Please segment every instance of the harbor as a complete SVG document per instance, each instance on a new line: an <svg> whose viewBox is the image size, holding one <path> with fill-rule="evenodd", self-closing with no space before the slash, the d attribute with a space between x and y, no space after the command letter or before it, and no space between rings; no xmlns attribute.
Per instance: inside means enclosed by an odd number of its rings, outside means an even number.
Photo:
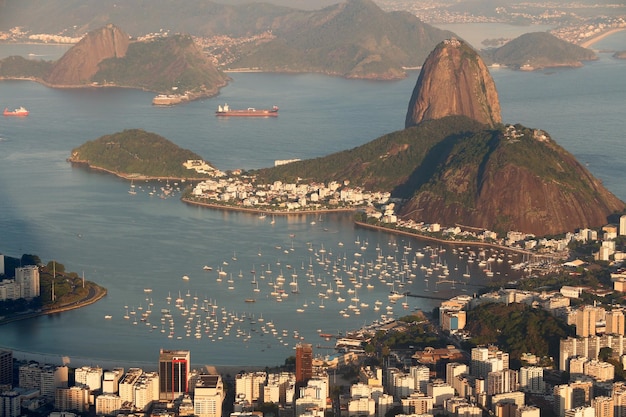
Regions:
<svg viewBox="0 0 626 417"><path fill-rule="evenodd" d="M471 294L490 281L488 276L520 276L519 272L512 272L522 263L522 256L516 253L471 246L460 247L423 245L414 239L391 239L385 246L378 240L370 245L368 238L357 238L350 242L337 241L315 242L304 240L296 232L282 236L282 243L260 249L253 253L233 251L232 256L220 259L171 280L171 287L157 291L145 288L128 304L113 314L116 320L150 337L192 345L198 343L225 344L238 342L259 350L260 354L276 348L288 354L299 342L313 343L319 356L334 348L333 339L361 326L380 326L423 309L425 300L431 307L457 294ZM261 215L240 214L255 218L260 228L274 228L276 223ZM316 227L319 220L308 216L308 225L300 218L302 226ZM311 320L320 327L311 328L305 324Z"/></svg>

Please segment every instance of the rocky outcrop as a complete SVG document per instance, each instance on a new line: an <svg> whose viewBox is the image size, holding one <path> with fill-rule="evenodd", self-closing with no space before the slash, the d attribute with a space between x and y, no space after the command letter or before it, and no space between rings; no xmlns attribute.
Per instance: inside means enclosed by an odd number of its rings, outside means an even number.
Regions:
<svg viewBox="0 0 626 417"><path fill-rule="evenodd" d="M120 58L125 56L130 43L129 36L116 26L110 24L105 27L90 32L58 60L45 80L48 84L62 86L77 86L91 83L93 77L98 71L100 62L109 58Z"/></svg>
<svg viewBox="0 0 626 417"><path fill-rule="evenodd" d="M517 125L474 134L446 147L434 146L421 163L433 164L428 176L409 201L403 206L400 214L405 218L446 225L463 225L503 232L514 230L541 236L562 233L585 227L594 228L606 224L610 215L624 209L625 205L568 152L556 144L545 132Z"/></svg>
<svg viewBox="0 0 626 417"><path fill-rule="evenodd" d="M425 120L431 120L453 115L463 115L489 126L493 126L501 121L501 110L495 84L485 64L478 54L468 44L455 38L442 41L430 54L424 63L411 97L406 117L405 127L414 126Z"/></svg>

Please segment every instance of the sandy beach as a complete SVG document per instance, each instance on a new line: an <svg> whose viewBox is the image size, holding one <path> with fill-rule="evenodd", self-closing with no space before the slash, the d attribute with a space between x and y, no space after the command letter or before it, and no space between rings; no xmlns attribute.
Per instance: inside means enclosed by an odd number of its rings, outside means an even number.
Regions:
<svg viewBox="0 0 626 417"><path fill-rule="evenodd" d="M615 28L598 34L598 35L586 40L581 43L580 44L581 47L588 48L592 46L595 43L607 37L619 32L626 30L626 28Z"/></svg>

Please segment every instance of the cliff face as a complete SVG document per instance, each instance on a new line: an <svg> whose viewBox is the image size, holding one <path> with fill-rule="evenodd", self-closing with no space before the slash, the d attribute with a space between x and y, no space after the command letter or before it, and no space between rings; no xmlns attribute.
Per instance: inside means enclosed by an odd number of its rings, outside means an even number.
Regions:
<svg viewBox="0 0 626 417"><path fill-rule="evenodd" d="M455 39L450 39L440 43L430 54L424 63L411 97L406 117L405 127L414 126L425 120L437 119L452 115L463 115L487 125L492 126L501 122L501 110L495 84L480 56L469 46L462 41Z"/></svg>
<svg viewBox="0 0 626 417"><path fill-rule="evenodd" d="M87 34L83 39L64 54L63 57L56 62L50 74L46 77L45 81L51 85L69 86L89 84L92 80L92 77L97 73L99 63L108 58L120 58L125 56L130 43L129 36L114 25L109 24L105 27L93 31Z"/></svg>

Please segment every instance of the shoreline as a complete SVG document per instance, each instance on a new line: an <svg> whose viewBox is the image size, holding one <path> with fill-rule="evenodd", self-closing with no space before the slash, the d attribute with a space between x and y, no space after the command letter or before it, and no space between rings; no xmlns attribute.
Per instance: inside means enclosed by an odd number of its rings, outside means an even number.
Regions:
<svg viewBox="0 0 626 417"><path fill-rule="evenodd" d="M398 229L395 228L373 225L359 221L353 220L353 224L359 227L395 234L412 237L418 240L429 241L458 246L483 246L526 255L541 257L542 255L524 249L505 246L495 243L479 241L451 240ZM181 201L187 204L214 209L229 211L236 211L255 214L273 214L282 216L299 215L340 212L348 213L358 211L353 208L337 209L322 209L307 211L278 211L255 208L249 208L221 205L217 203L204 203L192 201L181 197ZM472 227L465 226L467 229Z"/></svg>
<svg viewBox="0 0 626 417"><path fill-rule="evenodd" d="M203 202L195 201L181 196L180 200L184 203L189 205L227 211L235 211L254 214L269 214L281 216L304 215L330 213L345 213L356 212L358 208L349 207L343 208L327 208L308 210L291 211L289 210L276 210L257 207L250 207L232 206L215 203ZM542 255L528 250L506 246L495 243L479 241L451 240L388 227L373 225L359 221L353 220L354 224L360 227L413 237L419 240L432 241L444 244L459 246L465 245L470 246L484 246L532 256L542 257ZM136 179L150 181L170 180L189 181L201 181L206 178L151 177L138 174L122 174L98 167L92 166L86 161L73 160L68 158L68 162L75 164L84 166L95 171L107 173L126 180L132 180ZM464 226L465 228L472 229L472 227Z"/></svg>
<svg viewBox="0 0 626 417"><path fill-rule="evenodd" d="M20 314L13 316L4 317L0 319L0 326L13 322L29 319L42 316L51 315L81 308L95 303L105 297L108 292L106 288L99 286L94 283L93 285L94 291L93 295L90 293L87 297L70 304L48 309L41 309L41 310L28 313Z"/></svg>
<svg viewBox="0 0 626 417"><path fill-rule="evenodd" d="M56 89L86 89L91 88L95 89L106 88L115 88L136 90L158 94L168 94L168 92L161 92L138 86L128 86L113 84L95 84L73 85L65 85L51 84L40 78L34 77L10 77L0 76L0 80L30 81L35 82L49 88ZM218 96L222 88L228 86L230 79L223 84L217 85L213 89L196 92L187 93L185 96L180 95L181 99L173 103L165 105L161 105L161 107L166 107L214 97ZM159 107L154 103L152 104Z"/></svg>
<svg viewBox="0 0 626 417"><path fill-rule="evenodd" d="M128 180L137 180L154 181L169 180L176 181L174 180L183 181L203 181L210 177L170 177L148 176L140 174L126 174L113 171L105 168L92 165L87 161L72 159L71 157L66 159L66 161L73 165L77 165L79 167L103 173L110 174L121 179Z"/></svg>
<svg viewBox="0 0 626 417"><path fill-rule="evenodd" d="M217 203L206 203L194 201L183 197L180 200L184 203L192 205L228 211L237 211L258 214L270 214L282 216L315 214L324 213L332 213L353 212L357 210L354 208L318 209L302 211L275 210L259 208L250 208L235 206L228 206Z"/></svg>
<svg viewBox="0 0 626 417"><path fill-rule="evenodd" d="M412 237L417 239L458 246L484 246L492 248L535 256L542 256L527 250L505 246L489 242L473 241L451 240L444 239L417 233L413 233L408 231L374 225L358 221L354 221L354 225L368 229L377 230Z"/></svg>
<svg viewBox="0 0 626 417"><path fill-rule="evenodd" d="M585 40L578 45L582 47L584 48L588 48L590 47L597 42L602 40L616 33L626 30L626 28L613 28L609 30L608 30L590 38L590 39Z"/></svg>

